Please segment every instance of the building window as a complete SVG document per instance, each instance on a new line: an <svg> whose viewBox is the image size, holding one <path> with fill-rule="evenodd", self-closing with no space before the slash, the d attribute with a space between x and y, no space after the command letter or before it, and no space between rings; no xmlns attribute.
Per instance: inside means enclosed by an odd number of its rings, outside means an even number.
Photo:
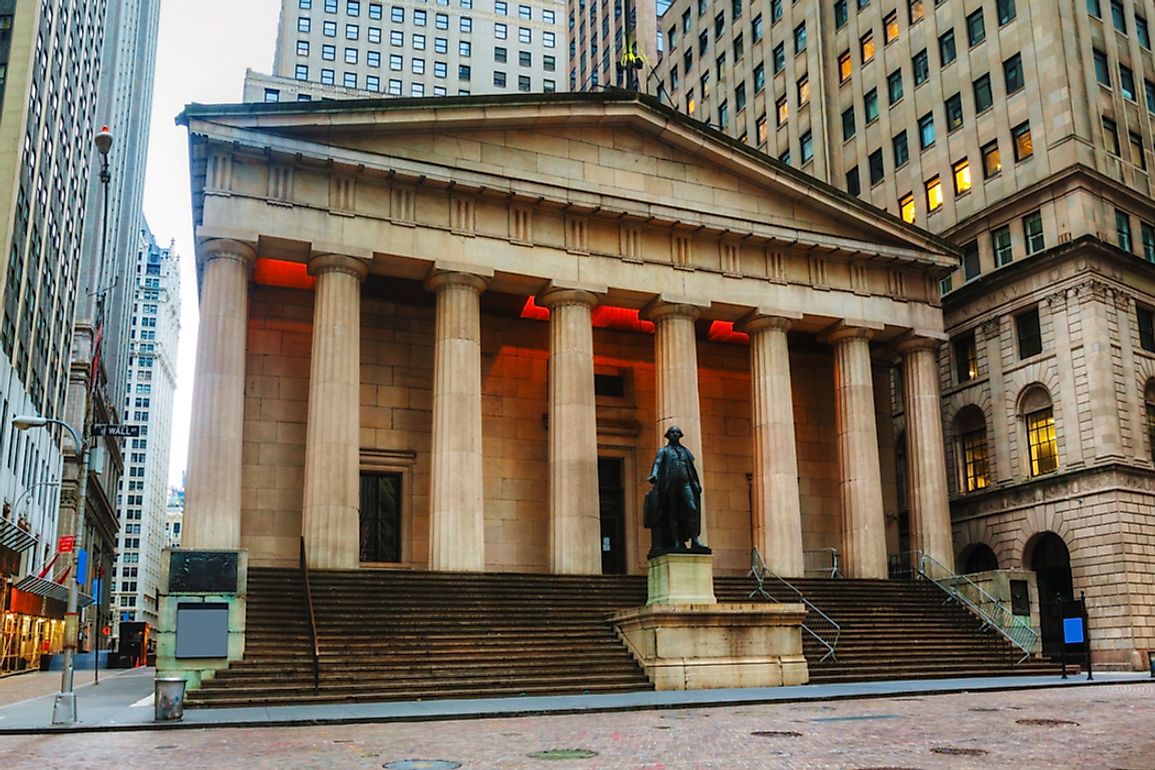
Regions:
<svg viewBox="0 0 1155 770"><path fill-rule="evenodd" d="M973 81L973 87L976 113L981 113L990 108L993 104L993 98L989 73L984 75Z"/></svg>
<svg viewBox="0 0 1155 770"><path fill-rule="evenodd" d="M1133 74L1131 69L1121 64L1119 65L1120 84L1120 91L1125 98L1131 101L1136 101L1136 94Z"/></svg>
<svg viewBox="0 0 1155 770"><path fill-rule="evenodd" d="M1145 154L1142 143L1142 139L1140 135L1134 132L1128 132L1128 138L1130 153L1130 159L1132 163L1142 169L1146 170L1146 161Z"/></svg>
<svg viewBox="0 0 1155 770"><path fill-rule="evenodd" d="M928 206L928 213L931 213L939 209L942 205L943 201L941 179L936 176L925 183L926 198Z"/></svg>
<svg viewBox="0 0 1155 770"><path fill-rule="evenodd" d="M768 123L766 115L762 114L756 121L756 133L759 146L763 145L768 140Z"/></svg>
<svg viewBox="0 0 1155 770"><path fill-rule="evenodd" d="M781 126L785 124L788 119L789 115L788 103L786 97L781 97L776 104L776 125Z"/></svg>
<svg viewBox="0 0 1155 770"><path fill-rule="evenodd" d="M295 67L295 76L297 80L308 80L308 65L298 64Z"/></svg>
<svg viewBox="0 0 1155 770"><path fill-rule="evenodd" d="M311 19L308 17L299 17L297 27L298 31L306 33L310 32L311 28Z"/></svg>
<svg viewBox="0 0 1155 770"><path fill-rule="evenodd" d="M494 34L496 39L504 40L508 38L508 25L500 23L495 23L494 28Z"/></svg>
<svg viewBox="0 0 1155 770"><path fill-rule="evenodd" d="M764 23L762 14L758 14L752 21L751 28L752 38L752 42L757 43L764 37Z"/></svg>
<svg viewBox="0 0 1155 770"><path fill-rule="evenodd" d="M371 43L380 44L382 40L382 30L377 27L367 28L367 40Z"/></svg>
<svg viewBox="0 0 1155 770"><path fill-rule="evenodd" d="M1001 157L997 141L983 146L981 150L983 162L984 179L988 179L998 175L1001 171Z"/></svg>
<svg viewBox="0 0 1155 770"><path fill-rule="evenodd" d="M916 87L926 82L929 77L929 68L928 57L926 49L923 49L915 54L912 60L912 66L914 82Z"/></svg>
<svg viewBox="0 0 1155 770"><path fill-rule="evenodd" d="M845 173L847 192L851 195L858 196L861 191L859 168L856 166Z"/></svg>
<svg viewBox="0 0 1155 770"><path fill-rule="evenodd" d="M969 281L981 274L981 267L979 246L977 240L973 240L963 245L962 250L962 266L964 282Z"/></svg>
<svg viewBox="0 0 1155 770"><path fill-rule="evenodd" d="M963 433L960 438L963 460L963 482L965 493L972 493L986 488L989 484L989 459L985 424L979 429Z"/></svg>
<svg viewBox="0 0 1155 770"><path fill-rule="evenodd" d="M375 92L380 92L380 80L379 76L373 75L366 75L366 89Z"/></svg>
<svg viewBox="0 0 1155 770"><path fill-rule="evenodd" d="M718 116L718 124L720 128L724 130L728 127L729 116L728 109L728 102L724 101L719 105Z"/></svg>
<svg viewBox="0 0 1155 770"><path fill-rule="evenodd" d="M793 34L795 54L797 54L805 50L807 43L807 38L805 22L803 22L796 27Z"/></svg>
<svg viewBox="0 0 1155 770"><path fill-rule="evenodd" d="M335 85L335 72L331 69L321 69L321 84L331 85Z"/></svg>
<svg viewBox="0 0 1155 770"><path fill-rule="evenodd" d="M996 9L999 27L1005 25L1016 19L1016 11L1015 0L996 0Z"/></svg>
<svg viewBox="0 0 1155 770"><path fill-rule="evenodd" d="M343 75L343 86L347 88L357 88L357 77L356 73L346 72Z"/></svg>
<svg viewBox="0 0 1155 770"><path fill-rule="evenodd" d="M1145 222L1141 222L1141 238L1144 258L1150 262L1155 263L1155 227Z"/></svg>
<svg viewBox="0 0 1155 770"><path fill-rule="evenodd" d="M280 89L266 88L264 90L264 101L270 103L280 102Z"/></svg>
<svg viewBox="0 0 1155 770"><path fill-rule="evenodd" d="M779 43L773 50L773 71L775 75L783 71L785 64L785 52L783 43Z"/></svg>
<svg viewBox="0 0 1155 770"><path fill-rule="evenodd" d="M335 61L336 57L336 46L328 44L323 44L321 54L322 60L327 61Z"/></svg>
<svg viewBox="0 0 1155 770"><path fill-rule="evenodd" d="M347 40L359 40L359 25L355 24L347 24L345 30L345 36Z"/></svg>
<svg viewBox="0 0 1155 770"><path fill-rule="evenodd" d="M812 133L808 130L800 138L801 162L803 166L813 159L813 146Z"/></svg>
<svg viewBox="0 0 1155 770"><path fill-rule="evenodd" d="M470 58L472 50L471 41L459 41L459 56L463 58ZM529 58L530 52L520 52ZM522 66L528 66L529 62L525 62Z"/></svg>
<svg viewBox="0 0 1155 770"><path fill-rule="evenodd" d="M909 0L908 5L910 22L912 25L923 18L924 14L924 7L923 0Z"/></svg>
<svg viewBox="0 0 1155 770"><path fill-rule="evenodd" d="M1136 36L1141 47L1147 50L1151 49L1149 29L1146 19L1142 16L1135 14Z"/></svg>
<svg viewBox="0 0 1155 770"><path fill-rule="evenodd" d="M1033 147L1031 131L1029 122L1025 122L1012 129L1012 141L1014 152L1014 157L1016 161L1021 161L1030 157L1033 153Z"/></svg>
<svg viewBox="0 0 1155 770"><path fill-rule="evenodd" d="M873 32L869 32L860 38L860 47L861 63L864 65L868 63L874 58L875 48L873 37Z"/></svg>
<svg viewBox="0 0 1155 770"><path fill-rule="evenodd" d="M532 44L532 34L530 28L519 27L518 32L518 39L521 44Z"/></svg>
<svg viewBox="0 0 1155 770"><path fill-rule="evenodd" d="M971 173L968 159L963 159L952 166L956 196L966 193L971 189L972 183Z"/></svg>
<svg viewBox="0 0 1155 770"><path fill-rule="evenodd" d="M1042 353L1041 333L1039 315L1037 307L1015 316L1016 332L1020 361Z"/></svg>
<svg viewBox="0 0 1155 770"><path fill-rule="evenodd" d="M1103 86L1110 87L1111 83L1108 61L1105 53L1093 48L1093 61L1096 79Z"/></svg>
<svg viewBox="0 0 1155 770"><path fill-rule="evenodd" d="M808 102L810 97L810 89L808 77L807 75L803 75L797 82L797 100L800 107Z"/></svg>
<svg viewBox="0 0 1155 770"><path fill-rule="evenodd" d="M308 56L310 51L310 46L309 41L298 40L296 46L297 55L302 56Z"/></svg>
<svg viewBox="0 0 1155 770"><path fill-rule="evenodd" d="M855 134L856 128L854 108L852 105L842 112L842 124L844 141L851 139Z"/></svg>
<svg viewBox="0 0 1155 770"><path fill-rule="evenodd" d="M1046 408L1031 412L1025 415L1027 438L1029 452L1030 476L1037 476L1057 470L1057 447L1052 406Z"/></svg>
<svg viewBox="0 0 1155 770"><path fill-rule="evenodd" d="M971 48L976 46L984 41L986 36L985 29L985 24L982 7L980 8L966 18L966 23L968 38L968 42Z"/></svg>
<svg viewBox="0 0 1155 770"><path fill-rule="evenodd" d="M1025 82L1020 54L1016 54L1004 61L1004 75L1007 94L1009 95L1022 89Z"/></svg>
<svg viewBox="0 0 1155 770"><path fill-rule="evenodd" d="M464 81L471 81L471 66L469 65L459 64L459 70L458 79Z"/></svg>
<svg viewBox="0 0 1155 770"><path fill-rule="evenodd" d="M1086 0L1087 9L1089 14L1097 18L1102 18L1102 16L1100 0Z"/></svg>
<svg viewBox="0 0 1155 770"><path fill-rule="evenodd" d="M952 341L952 345L957 382L961 384L975 380L978 376L977 349L974 330L961 334Z"/></svg>
<svg viewBox="0 0 1155 770"><path fill-rule="evenodd" d="M885 174L884 161L882 150L878 149L868 155L868 162L870 181L872 186L876 185L882 182Z"/></svg>
<svg viewBox="0 0 1155 770"><path fill-rule="evenodd" d="M850 52L847 50L840 55L838 62L839 66L840 82L844 82L848 81L852 74L852 61Z"/></svg>
<svg viewBox="0 0 1155 770"><path fill-rule="evenodd" d="M380 67L380 52L376 51L367 51L366 61L369 66L375 68Z"/></svg>
<svg viewBox="0 0 1155 770"><path fill-rule="evenodd" d="M935 141L934 119L932 113L927 113L919 119L918 124L919 125L920 149L924 150L934 145Z"/></svg>
<svg viewBox="0 0 1155 770"><path fill-rule="evenodd" d="M893 105L902 99L903 95L903 88L902 73L900 69L894 71L888 76L887 83L889 104Z"/></svg>
<svg viewBox="0 0 1155 770"><path fill-rule="evenodd" d="M1145 307L1137 306L1137 323L1141 348L1149 352L1155 352L1155 312Z"/></svg>
<svg viewBox="0 0 1155 770"><path fill-rule="evenodd" d="M435 77L441 79L447 78L448 70L447 62L441 61L435 61L433 69Z"/></svg>
<svg viewBox="0 0 1155 770"><path fill-rule="evenodd" d="M1110 5L1112 21L1115 29L1119 32L1125 34L1127 33L1125 12L1121 0L1110 0Z"/></svg>
<svg viewBox="0 0 1155 770"><path fill-rule="evenodd" d="M909 160L909 149L906 131L904 129L892 138L892 145L894 156L895 167L899 168L906 164Z"/></svg>
<svg viewBox="0 0 1155 770"><path fill-rule="evenodd" d="M898 38L899 34L899 24L897 20L897 12L892 12L883 19L884 39L885 44L889 44Z"/></svg>
<svg viewBox="0 0 1155 770"><path fill-rule="evenodd" d="M914 223L916 218L915 203L913 193L908 193L899 199L899 205L900 215L903 220L908 223Z"/></svg>
<svg viewBox="0 0 1155 770"><path fill-rule="evenodd" d="M493 86L503 88L506 86L506 73L501 71L495 71L493 74Z"/></svg>
<svg viewBox="0 0 1155 770"><path fill-rule="evenodd" d="M1120 150L1118 133L1116 123L1112 120L1105 117L1102 120L1102 124L1104 136L1104 145L1108 152L1117 156L1120 155Z"/></svg>
<svg viewBox="0 0 1155 770"><path fill-rule="evenodd" d="M518 90L522 92L527 92L531 91L531 80L530 76L522 75L518 75Z"/></svg>
<svg viewBox="0 0 1155 770"><path fill-rule="evenodd" d="M1012 250L1011 234L1009 225L1004 225L992 231L992 245L996 266L1003 266L1010 263L1013 257Z"/></svg>
<svg viewBox="0 0 1155 770"><path fill-rule="evenodd" d="M401 487L402 475L397 473L378 473L362 472L360 478L360 506L359 521L360 543L360 562L397 562L401 560Z"/></svg>
<svg viewBox="0 0 1155 770"><path fill-rule="evenodd" d="M1042 251L1045 247L1045 242L1042 222L1041 213L1036 211L1022 218L1027 255Z"/></svg>
<svg viewBox="0 0 1155 770"><path fill-rule="evenodd" d="M356 64L358 60L358 49L352 48L345 48L345 55L344 59L346 64Z"/></svg>
<svg viewBox="0 0 1155 770"><path fill-rule="evenodd" d="M834 4L834 12L836 29L841 29L848 21L848 11L847 0L837 0ZM772 0L771 7L772 13L776 7L778 11L778 16L773 17L774 22L780 19L781 13L781 8L782 4L781 0Z"/></svg>
<svg viewBox="0 0 1155 770"><path fill-rule="evenodd" d="M1129 215L1122 211L1116 209L1115 214L1115 220L1117 237L1117 241L1119 248L1127 252L1132 252L1132 243L1131 224Z"/></svg>
<svg viewBox="0 0 1155 770"><path fill-rule="evenodd" d="M759 93L764 89L765 81L764 63L760 62L754 67L753 76L755 93ZM673 72L677 70L672 70Z"/></svg>
<svg viewBox="0 0 1155 770"><path fill-rule="evenodd" d="M940 66L946 66L955 60L957 56L954 33L953 29L949 30L939 37Z"/></svg>
<svg viewBox="0 0 1155 770"><path fill-rule="evenodd" d="M403 71L403 59L402 55L392 54L389 57L389 66L392 71Z"/></svg>
<svg viewBox="0 0 1155 770"><path fill-rule="evenodd" d="M960 93L956 93L947 99L944 103L948 133L962 127L964 119Z"/></svg>
<svg viewBox="0 0 1155 770"><path fill-rule="evenodd" d="M323 35L327 37L336 37L337 31L337 26L335 21L323 21Z"/></svg>

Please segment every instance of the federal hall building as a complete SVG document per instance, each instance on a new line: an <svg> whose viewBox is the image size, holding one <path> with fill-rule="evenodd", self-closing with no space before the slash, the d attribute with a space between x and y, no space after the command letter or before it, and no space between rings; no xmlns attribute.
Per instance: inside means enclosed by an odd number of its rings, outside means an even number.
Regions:
<svg viewBox="0 0 1155 770"><path fill-rule="evenodd" d="M611 92L300 103L190 106L180 119L189 129L201 313L187 482L184 546L246 550L251 566L296 566L303 536L310 568L566 574L645 574L649 539L640 511L652 460L669 426L681 427L702 479L702 539L712 548L716 575L745 575L754 547L778 576L800 577L835 549L845 578L887 578L889 557L920 550L949 568L979 532L957 547L952 531L944 421L967 419L940 391L940 347L947 351L939 281L959 264L951 245L640 94ZM1058 363L1013 375L1047 384L1068 372Z"/></svg>

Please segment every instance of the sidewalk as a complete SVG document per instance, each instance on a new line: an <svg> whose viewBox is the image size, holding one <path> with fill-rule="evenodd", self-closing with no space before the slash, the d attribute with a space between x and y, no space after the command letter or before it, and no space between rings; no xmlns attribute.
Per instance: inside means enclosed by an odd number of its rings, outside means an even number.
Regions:
<svg viewBox="0 0 1155 770"><path fill-rule="evenodd" d="M48 694L0 707L0 735L55 732L78 732L184 728L276 726L387 722L408 722L550 714L565 714L845 699L944 693L1106 685L1155 683L1147 673L1100 672L1091 683L1081 674L1063 681L1059 676L1007 677L899 681L783 687L591 695L452 700L205 709L187 709L181 722L154 723L153 690L154 668L102 673L99 687L88 684L76 686L79 725L65 727L51 724L53 695L59 687L59 674ZM9 682L0 679L0 704Z"/></svg>

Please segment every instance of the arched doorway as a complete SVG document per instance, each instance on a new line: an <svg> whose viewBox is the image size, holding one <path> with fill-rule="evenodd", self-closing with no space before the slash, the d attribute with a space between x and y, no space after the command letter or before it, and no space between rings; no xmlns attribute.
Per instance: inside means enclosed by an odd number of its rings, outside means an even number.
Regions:
<svg viewBox="0 0 1155 770"><path fill-rule="evenodd" d="M978 543L970 546L962 553L959 561L963 566L961 570L963 574L971 574L979 572L990 571L999 569L998 560L993 550L984 543Z"/></svg>
<svg viewBox="0 0 1155 770"><path fill-rule="evenodd" d="M1024 555L1024 564L1036 573L1039 601L1041 634L1044 654L1050 656L1059 656L1062 639L1062 625L1059 602L1074 599L1073 581L1068 548L1062 538L1053 532L1045 532L1037 535L1028 542Z"/></svg>

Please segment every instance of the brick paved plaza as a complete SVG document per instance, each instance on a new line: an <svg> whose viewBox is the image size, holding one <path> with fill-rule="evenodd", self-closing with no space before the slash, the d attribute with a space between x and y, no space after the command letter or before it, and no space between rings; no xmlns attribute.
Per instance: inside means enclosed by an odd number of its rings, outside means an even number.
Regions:
<svg viewBox="0 0 1155 770"><path fill-rule="evenodd" d="M1155 685L1139 684L1085 687L657 711L433 722L236 729L141 731L0 737L0 768L246 768L378 768L405 759L456 761L463 770L664 770L798 768L1109 768L1144 770L1155 768ZM560 749L583 749L597 754L587 759L533 759L532 753Z"/></svg>

